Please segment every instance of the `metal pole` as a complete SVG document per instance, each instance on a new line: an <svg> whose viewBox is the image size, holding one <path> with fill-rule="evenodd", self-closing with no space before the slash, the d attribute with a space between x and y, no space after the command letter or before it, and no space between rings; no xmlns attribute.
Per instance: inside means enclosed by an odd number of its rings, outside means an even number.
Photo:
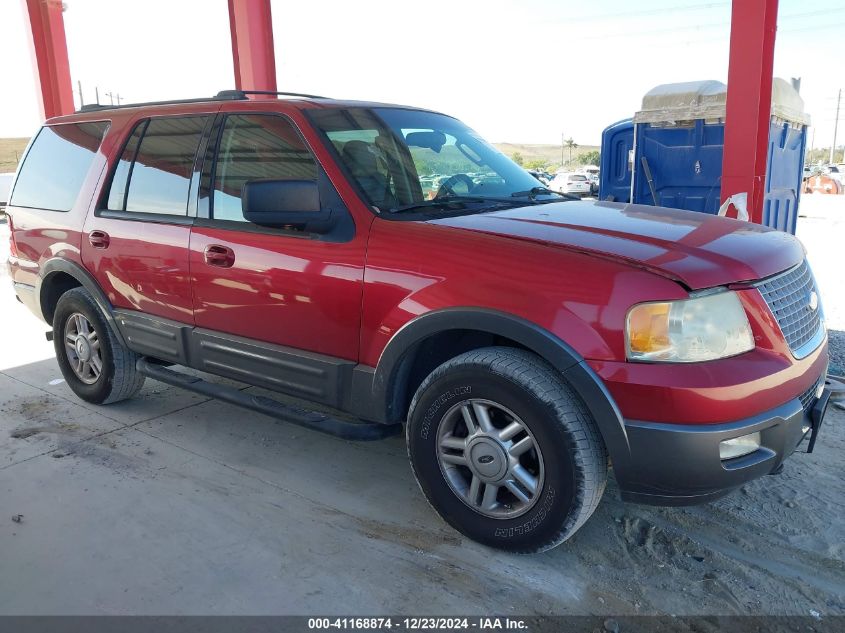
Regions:
<svg viewBox="0 0 845 633"><path fill-rule="evenodd" d="M39 92L39 104L42 118L49 118L71 113L75 110L72 85L62 12L64 10L62 2L48 2L41 0L25 0L25 17L28 21L30 41L34 54L34 65L37 76L36 88Z"/></svg>
<svg viewBox="0 0 845 633"><path fill-rule="evenodd" d="M778 0L733 0L732 9L722 175L720 197L722 203L734 194L746 193L749 218L751 222L762 223L770 128L772 80L778 4Z"/></svg>
<svg viewBox="0 0 845 633"><path fill-rule="evenodd" d="M260 90L277 91L276 71L270 0L228 0L233 62L236 88L242 90Z"/></svg>
<svg viewBox="0 0 845 633"><path fill-rule="evenodd" d="M80 106L84 106L84 100L81 82L81 80L78 80L78 89L80 102Z"/></svg>
<svg viewBox="0 0 845 633"><path fill-rule="evenodd" d="M561 167L563 167L565 161L564 160L564 154L565 136L565 132L561 132Z"/></svg>
<svg viewBox="0 0 845 633"><path fill-rule="evenodd" d="M98 87L96 86L95 85L95 90L96 104L100 105L98 104L100 103L99 96Z"/></svg>
<svg viewBox="0 0 845 633"><path fill-rule="evenodd" d="M837 137L838 129L838 125L840 110L840 105L842 92L841 87L838 92L836 112L836 116L834 122L834 126L833 141L830 149L829 158L829 163L833 165L834 159L834 155L836 148Z"/></svg>

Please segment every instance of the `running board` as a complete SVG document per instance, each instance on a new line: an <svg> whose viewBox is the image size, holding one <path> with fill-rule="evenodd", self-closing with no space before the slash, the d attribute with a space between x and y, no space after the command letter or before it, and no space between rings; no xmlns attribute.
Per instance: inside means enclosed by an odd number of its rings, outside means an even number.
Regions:
<svg viewBox="0 0 845 633"><path fill-rule="evenodd" d="M293 407L264 396L253 395L231 387L210 382L194 376L183 374L150 362L145 357L137 359L136 368L138 372L158 381L261 413L286 422L347 440L364 441L380 440L401 433L402 424L359 423L340 420L319 412Z"/></svg>

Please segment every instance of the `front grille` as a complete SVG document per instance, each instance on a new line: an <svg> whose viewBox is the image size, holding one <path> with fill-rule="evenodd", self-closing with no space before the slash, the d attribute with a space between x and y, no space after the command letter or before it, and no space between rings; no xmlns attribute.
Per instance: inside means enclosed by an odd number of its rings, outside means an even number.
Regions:
<svg viewBox="0 0 845 633"><path fill-rule="evenodd" d="M814 405L816 400L815 393L820 383L824 382L825 378L825 374L822 374L818 380L808 389L799 396L803 409L806 413Z"/></svg>
<svg viewBox="0 0 845 633"><path fill-rule="evenodd" d="M815 309L811 309L811 296L818 297L815 281L808 265L806 261L789 271L759 284L758 288L777 321L786 340L795 355L816 336L822 326L821 307L818 303Z"/></svg>

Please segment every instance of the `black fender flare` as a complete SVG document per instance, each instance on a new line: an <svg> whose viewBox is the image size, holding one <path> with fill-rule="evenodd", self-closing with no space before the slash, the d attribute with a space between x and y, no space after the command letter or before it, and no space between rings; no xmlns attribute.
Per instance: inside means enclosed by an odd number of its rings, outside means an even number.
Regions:
<svg viewBox="0 0 845 633"><path fill-rule="evenodd" d="M381 419L389 421L397 417L394 399L395 388L406 355L425 339L435 334L450 330L474 330L501 336L512 340L535 353L556 368L581 398L595 420L616 469L623 468L629 460L630 448L622 414L603 382L578 352L554 334L532 322L514 315L490 309L470 307L454 307L429 312L414 318L396 332L383 351L374 372L372 382L373 402L384 407Z"/></svg>
<svg viewBox="0 0 845 633"><path fill-rule="evenodd" d="M78 263L59 257L55 257L46 261L41 267L35 290L36 300L43 319L47 321L43 307L44 291L52 276L59 273L64 273L76 279L83 288L91 294L101 311L108 325L119 342L125 346L125 341L116 323L114 315L114 308L93 276Z"/></svg>

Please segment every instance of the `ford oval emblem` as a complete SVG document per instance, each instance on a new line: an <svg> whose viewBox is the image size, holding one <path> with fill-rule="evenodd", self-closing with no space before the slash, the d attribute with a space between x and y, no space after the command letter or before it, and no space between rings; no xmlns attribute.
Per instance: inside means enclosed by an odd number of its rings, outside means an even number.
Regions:
<svg viewBox="0 0 845 633"><path fill-rule="evenodd" d="M808 299L808 306L811 311L816 311L818 307L819 303L819 299L817 293L814 291L810 291Z"/></svg>
<svg viewBox="0 0 845 633"><path fill-rule="evenodd" d="M491 455L481 455L483 456L479 457L477 461L481 464L487 464L491 463L494 459L495 458Z"/></svg>

